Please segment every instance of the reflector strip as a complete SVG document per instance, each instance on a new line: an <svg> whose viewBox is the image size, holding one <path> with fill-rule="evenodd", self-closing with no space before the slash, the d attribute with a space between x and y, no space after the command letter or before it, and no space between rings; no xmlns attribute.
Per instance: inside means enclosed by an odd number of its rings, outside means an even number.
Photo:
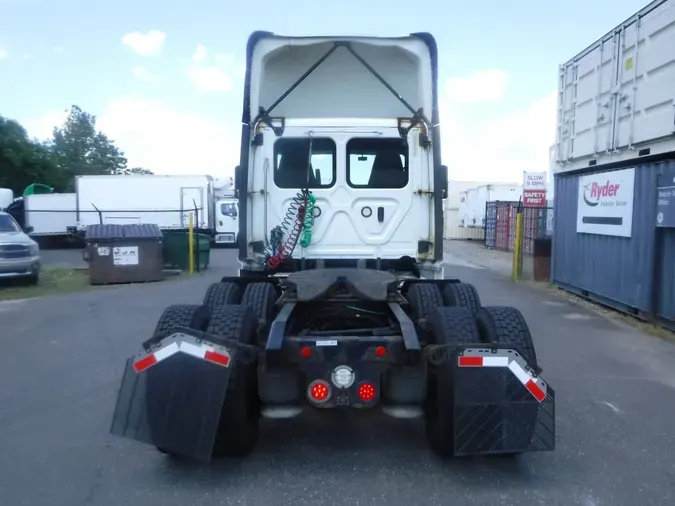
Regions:
<svg viewBox="0 0 675 506"><path fill-rule="evenodd" d="M512 361L508 366L512 373L517 377L520 382L524 385L531 379L529 375L526 372L519 364L514 361Z"/></svg>
<svg viewBox="0 0 675 506"><path fill-rule="evenodd" d="M154 355L149 355L139 360L134 363L134 368L138 374L139 373L157 363L157 361Z"/></svg>
<svg viewBox="0 0 675 506"><path fill-rule="evenodd" d="M509 363L507 357L493 357L471 356L459 356L459 367L507 367Z"/></svg>
<svg viewBox="0 0 675 506"><path fill-rule="evenodd" d="M459 367L483 367L483 357L477 356L459 356Z"/></svg>
<svg viewBox="0 0 675 506"><path fill-rule="evenodd" d="M546 398L546 394L534 381L530 379L525 385L525 386L540 403Z"/></svg>
<svg viewBox="0 0 675 506"><path fill-rule="evenodd" d="M180 351L179 344L174 342L169 345L154 352L154 355L158 362L165 359Z"/></svg>
<svg viewBox="0 0 675 506"><path fill-rule="evenodd" d="M470 354L465 354L458 357L458 367L507 367L535 398L538 402L542 402L546 397L545 385L543 382L523 368L514 357L504 356L486 356ZM482 353L490 353L483 350L465 350L465 352Z"/></svg>
<svg viewBox="0 0 675 506"><path fill-rule="evenodd" d="M214 363L225 366L228 366L230 359L229 355L222 354L214 351L206 351L204 357L207 360Z"/></svg>
<svg viewBox="0 0 675 506"><path fill-rule="evenodd" d="M133 366L136 372L139 373L167 358L179 352L223 366L228 367L231 360L230 354L224 349L218 351L212 346L205 344L195 344L184 341L179 342L174 342L136 361Z"/></svg>

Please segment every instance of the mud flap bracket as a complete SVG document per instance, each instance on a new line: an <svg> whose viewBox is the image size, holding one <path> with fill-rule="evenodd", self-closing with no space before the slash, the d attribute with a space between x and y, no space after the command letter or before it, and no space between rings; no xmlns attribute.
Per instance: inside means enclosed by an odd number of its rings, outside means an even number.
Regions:
<svg viewBox="0 0 675 506"><path fill-rule="evenodd" d="M208 462L211 457L230 377L237 353L224 347L181 332L168 336L148 352L127 359L110 430L112 434L154 445L163 452Z"/></svg>

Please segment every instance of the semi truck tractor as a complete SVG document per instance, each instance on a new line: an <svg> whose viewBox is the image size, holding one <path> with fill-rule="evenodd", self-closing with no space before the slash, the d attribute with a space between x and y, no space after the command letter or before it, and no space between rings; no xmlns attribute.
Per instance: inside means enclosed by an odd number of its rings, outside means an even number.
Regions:
<svg viewBox="0 0 675 506"><path fill-rule="evenodd" d="M318 409L327 417L337 410L382 410L382 416L418 417L425 426L430 448L441 456L518 453L554 449L554 390L541 376L533 338L524 317L517 308L483 306L475 288L443 271L443 199L447 192L447 168L441 164L437 74L438 54L435 38L426 32L399 37L323 36L291 37L256 31L247 41L240 163L234 172L238 204L238 273L213 282L202 298L165 308L152 335L139 336L139 353L127 359L111 425L111 433L147 443L166 455L208 461L216 456L245 457L255 449L262 417L287 418Z"/></svg>

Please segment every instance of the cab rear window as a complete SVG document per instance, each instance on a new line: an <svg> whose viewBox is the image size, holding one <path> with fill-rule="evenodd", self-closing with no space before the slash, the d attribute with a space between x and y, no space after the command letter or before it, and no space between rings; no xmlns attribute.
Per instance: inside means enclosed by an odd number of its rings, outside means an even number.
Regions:
<svg viewBox="0 0 675 506"><path fill-rule="evenodd" d="M402 139L353 138L347 144L347 181L350 186L356 188L397 189L406 187L409 181L408 160L408 146Z"/></svg>

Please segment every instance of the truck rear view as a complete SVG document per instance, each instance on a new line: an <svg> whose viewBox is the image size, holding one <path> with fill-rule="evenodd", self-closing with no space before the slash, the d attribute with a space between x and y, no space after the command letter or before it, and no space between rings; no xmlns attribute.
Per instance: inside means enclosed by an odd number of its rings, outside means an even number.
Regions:
<svg viewBox="0 0 675 506"><path fill-rule="evenodd" d="M214 455L245 456L255 449L261 417L292 417L313 408L329 416L334 409L380 409L389 416L423 418L431 448L440 455L509 454L554 448L554 391L541 377L530 331L520 311L510 307L483 307L474 286L443 277L442 204L447 182L446 169L440 163L440 137L438 128L436 43L429 33L397 38L331 37L291 38L258 31L249 38L240 166L235 170L239 207L239 275L212 284L199 304L169 306L160 317L154 334L143 343L143 351L127 361L111 429L116 434L150 443L166 454L209 460Z"/></svg>

